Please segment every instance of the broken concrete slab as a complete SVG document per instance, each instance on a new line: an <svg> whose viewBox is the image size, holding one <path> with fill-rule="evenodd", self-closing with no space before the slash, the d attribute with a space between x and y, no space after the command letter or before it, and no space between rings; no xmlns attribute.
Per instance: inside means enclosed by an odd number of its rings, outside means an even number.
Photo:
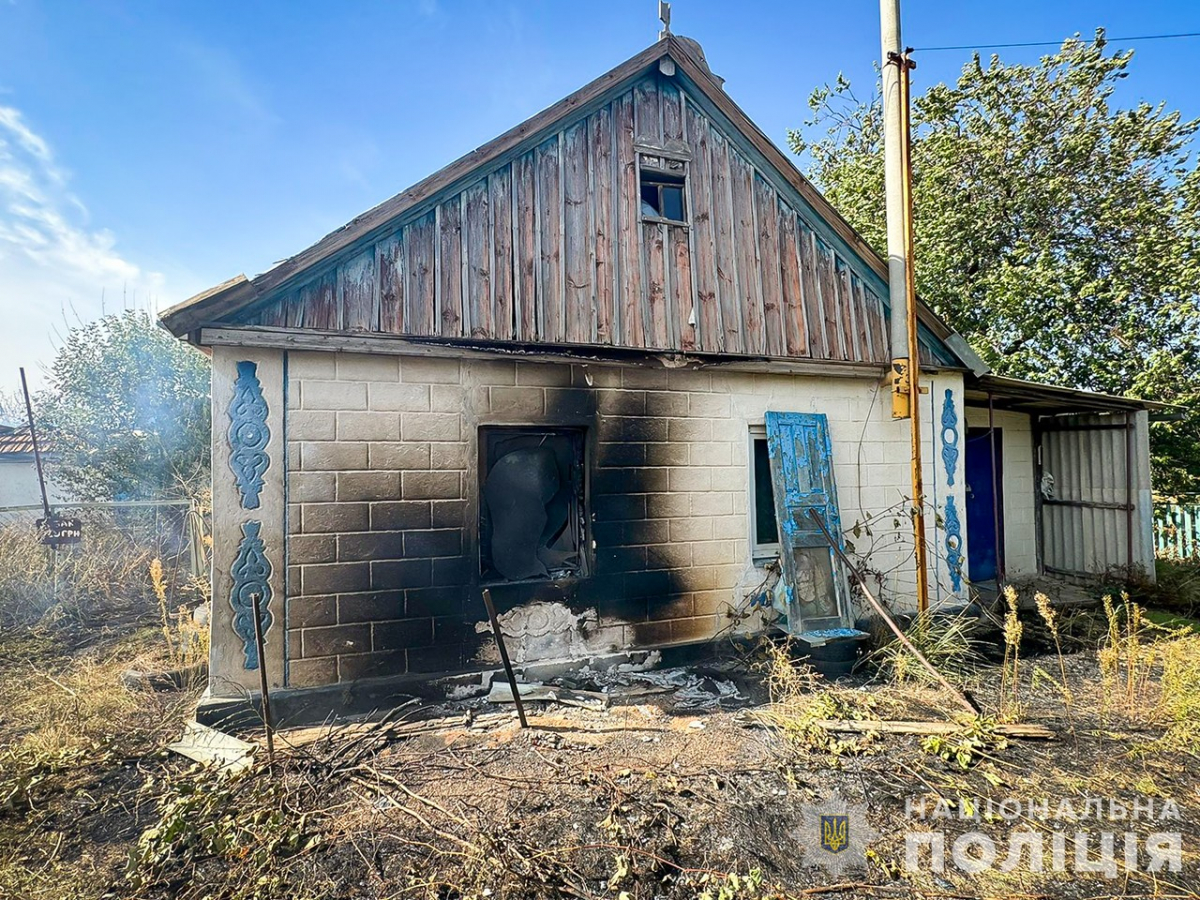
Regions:
<svg viewBox="0 0 1200 900"><path fill-rule="evenodd" d="M227 774L235 774L247 768L252 764L256 746L193 720L186 723L180 740L167 745L167 749L200 763L213 766L217 771Z"/></svg>

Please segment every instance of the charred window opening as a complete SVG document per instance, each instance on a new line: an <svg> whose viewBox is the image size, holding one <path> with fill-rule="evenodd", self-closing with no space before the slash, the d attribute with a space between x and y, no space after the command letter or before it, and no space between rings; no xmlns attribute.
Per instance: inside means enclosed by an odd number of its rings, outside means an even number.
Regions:
<svg viewBox="0 0 1200 900"><path fill-rule="evenodd" d="M480 574L485 582L551 580L585 575L585 525L584 432L580 429L558 428L488 427L480 428Z"/></svg>
<svg viewBox="0 0 1200 900"><path fill-rule="evenodd" d="M750 495L752 514L750 519L752 551L755 559L765 559L779 555L780 547L777 518L770 464L769 451L765 428L752 425L750 435Z"/></svg>

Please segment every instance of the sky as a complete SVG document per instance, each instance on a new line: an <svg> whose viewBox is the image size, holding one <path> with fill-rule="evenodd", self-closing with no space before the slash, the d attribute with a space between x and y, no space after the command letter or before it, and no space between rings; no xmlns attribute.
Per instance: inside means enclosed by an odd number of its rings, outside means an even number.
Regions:
<svg viewBox="0 0 1200 900"><path fill-rule="evenodd" d="M144 0L0 0L0 394L16 387L21 365L37 387L69 327L127 307L159 311L242 271L251 277L583 85L658 39L657 0L390 0L255 2ZM730 96L782 147L788 130L804 123L810 90L843 72L863 93L870 93L879 49L877 0L807 3L783 0L674 0L672 31L698 39ZM1105 27L1110 37L1200 31L1200 5L1193 1L1013 0L1006 4L902 0L904 42L918 48L1052 40ZM1120 85L1122 102L1163 101L1189 118L1200 117L1200 84L1188 64L1200 39L1138 42L1131 75ZM918 52L913 92L955 78L971 51ZM1050 48L997 50L1006 62L1033 62Z"/></svg>

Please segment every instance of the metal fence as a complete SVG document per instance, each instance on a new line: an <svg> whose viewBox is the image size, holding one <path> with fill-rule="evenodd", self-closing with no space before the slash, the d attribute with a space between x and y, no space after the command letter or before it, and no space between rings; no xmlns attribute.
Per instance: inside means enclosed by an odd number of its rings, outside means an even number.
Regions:
<svg viewBox="0 0 1200 900"><path fill-rule="evenodd" d="M1196 559L1200 557L1200 497L1191 502L1155 504L1154 535L1156 554L1161 557Z"/></svg>

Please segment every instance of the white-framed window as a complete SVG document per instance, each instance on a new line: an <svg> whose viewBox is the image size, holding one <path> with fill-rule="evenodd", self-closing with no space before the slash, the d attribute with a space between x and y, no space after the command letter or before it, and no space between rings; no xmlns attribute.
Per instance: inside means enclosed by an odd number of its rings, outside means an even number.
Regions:
<svg viewBox="0 0 1200 900"><path fill-rule="evenodd" d="M770 462L765 425L750 425L748 443L749 496L748 501L750 536L752 555L755 560L768 560L780 554L780 546Z"/></svg>

